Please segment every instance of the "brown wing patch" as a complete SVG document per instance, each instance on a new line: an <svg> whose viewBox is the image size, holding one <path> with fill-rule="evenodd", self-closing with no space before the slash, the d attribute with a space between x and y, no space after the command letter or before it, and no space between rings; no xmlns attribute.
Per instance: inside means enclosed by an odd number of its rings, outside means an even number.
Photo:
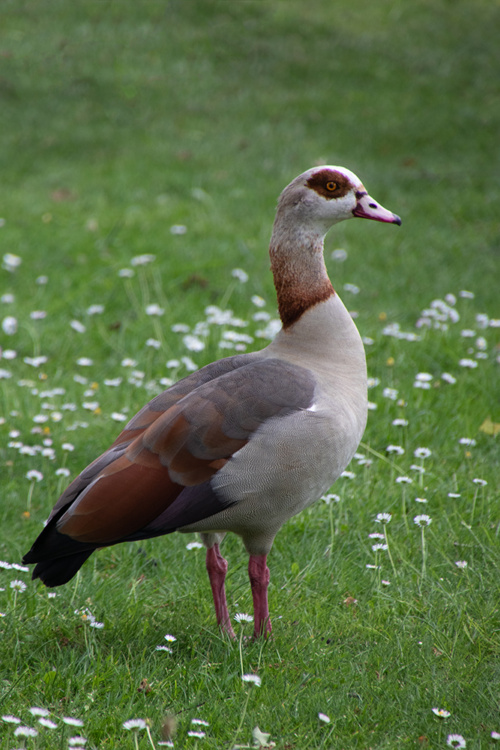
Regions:
<svg viewBox="0 0 500 750"><path fill-rule="evenodd" d="M324 169L316 172L307 180L307 185L316 192L327 199L337 199L345 196L354 186L347 177L343 174L334 170L328 169ZM336 188L332 189L334 184Z"/></svg>
<svg viewBox="0 0 500 750"><path fill-rule="evenodd" d="M156 469L140 464L133 464L123 457L115 462L114 471L110 469L84 491L57 523L57 528L60 533L68 535L76 541L102 545L111 544L142 528L152 521L173 503L183 488L172 481L166 469L160 465L158 459Z"/></svg>
<svg viewBox="0 0 500 750"><path fill-rule="evenodd" d="M204 434L194 435L193 425L189 423L179 407L174 406L157 420L146 433L135 440L126 451L124 459L134 463L152 467L158 464L168 469L170 478L184 486L193 486L208 480L221 467L220 460L225 460L245 444L247 440L232 440L221 432L220 425L215 422L209 425Z"/></svg>

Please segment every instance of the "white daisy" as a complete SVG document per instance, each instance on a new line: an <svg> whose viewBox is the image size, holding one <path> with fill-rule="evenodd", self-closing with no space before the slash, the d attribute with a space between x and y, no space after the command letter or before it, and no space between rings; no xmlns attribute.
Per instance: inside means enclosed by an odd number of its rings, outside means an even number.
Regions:
<svg viewBox="0 0 500 750"><path fill-rule="evenodd" d="M132 719L128 720L123 723L123 727L127 730L131 730L133 729L137 730L146 728L146 722L142 719Z"/></svg>
<svg viewBox="0 0 500 750"><path fill-rule="evenodd" d="M243 674L241 677L242 681L245 682L254 684L257 686L261 686L261 677L255 674Z"/></svg>
<svg viewBox="0 0 500 750"><path fill-rule="evenodd" d="M71 726L82 727L84 723L83 721L77 718L71 717L62 717L62 720L66 725Z"/></svg>
<svg viewBox="0 0 500 750"><path fill-rule="evenodd" d="M415 524L421 527L425 527L430 525L432 521L432 520L428 515L424 514L422 514L415 516L413 520Z"/></svg>
<svg viewBox="0 0 500 750"><path fill-rule="evenodd" d="M432 712L437 716L441 718L448 718L451 714L450 712L445 709L436 708L432 708Z"/></svg>
<svg viewBox="0 0 500 750"><path fill-rule="evenodd" d="M253 622L254 619L252 615L245 613L238 613L234 615L234 620L239 623L243 623L245 622L249 623Z"/></svg>
<svg viewBox="0 0 500 750"><path fill-rule="evenodd" d="M466 747L466 742L462 735L456 734L450 734L447 738L447 745L451 747L461 749Z"/></svg>

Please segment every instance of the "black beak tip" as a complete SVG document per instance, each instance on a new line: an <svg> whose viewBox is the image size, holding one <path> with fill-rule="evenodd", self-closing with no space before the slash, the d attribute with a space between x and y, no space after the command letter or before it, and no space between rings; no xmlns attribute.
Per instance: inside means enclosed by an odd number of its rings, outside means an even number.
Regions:
<svg viewBox="0 0 500 750"><path fill-rule="evenodd" d="M397 224L395 225L401 226L402 222L401 218L398 216L394 214L394 218L392 223Z"/></svg>

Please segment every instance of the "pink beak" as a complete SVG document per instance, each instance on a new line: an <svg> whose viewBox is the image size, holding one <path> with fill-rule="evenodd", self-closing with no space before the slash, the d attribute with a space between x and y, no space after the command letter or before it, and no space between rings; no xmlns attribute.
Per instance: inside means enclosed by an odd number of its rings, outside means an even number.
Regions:
<svg viewBox="0 0 500 750"><path fill-rule="evenodd" d="M352 212L355 217L364 218L387 223L391 223L399 225L402 223L400 217L384 208L366 193L359 192L356 196L357 198L357 204Z"/></svg>

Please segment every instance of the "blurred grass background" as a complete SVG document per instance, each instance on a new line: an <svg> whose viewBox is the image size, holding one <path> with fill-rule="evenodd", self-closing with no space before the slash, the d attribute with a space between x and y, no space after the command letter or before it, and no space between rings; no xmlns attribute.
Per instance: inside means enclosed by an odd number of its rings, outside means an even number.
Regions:
<svg viewBox="0 0 500 750"><path fill-rule="evenodd" d="M371 192L405 218L404 232L389 234L362 225L339 227L335 241L355 247L357 264L385 309L402 314L425 293L436 296L447 288L474 286L485 302L496 300L496 289L490 283L499 246L498 202L499 180L498 4L483 2L362 2L349 6L326 2L179 2L9 2L3 2L2 73L2 210L9 219L2 232L6 248L19 251L42 273L64 266L63 289L70 296L74 284L91 282L100 292L103 253L121 261L131 248L162 251L167 291L196 268L216 284L229 253L270 291L266 249L276 196L291 178L318 162L344 165L359 173ZM171 223L189 224L189 248L178 257L168 229ZM89 218L98 224L93 234L86 228Z"/></svg>

